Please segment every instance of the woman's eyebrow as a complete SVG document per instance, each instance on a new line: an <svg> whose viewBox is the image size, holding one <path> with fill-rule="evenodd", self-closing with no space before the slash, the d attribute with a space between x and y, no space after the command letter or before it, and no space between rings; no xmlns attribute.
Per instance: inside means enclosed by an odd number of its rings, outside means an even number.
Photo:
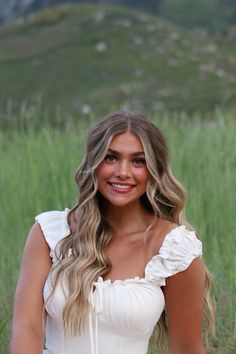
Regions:
<svg viewBox="0 0 236 354"><path fill-rule="evenodd" d="M130 156L136 156L145 155L144 151L138 151L130 154L132 155ZM108 151L109 152L114 153L112 154L120 155L120 152L117 151L109 148Z"/></svg>

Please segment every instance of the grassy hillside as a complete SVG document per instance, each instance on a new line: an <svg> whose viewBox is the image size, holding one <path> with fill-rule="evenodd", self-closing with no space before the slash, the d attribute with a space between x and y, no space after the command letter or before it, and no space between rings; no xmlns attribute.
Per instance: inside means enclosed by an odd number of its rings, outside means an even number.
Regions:
<svg viewBox="0 0 236 354"><path fill-rule="evenodd" d="M2 113L6 111L7 101L11 101L11 109L16 110L22 101L26 101L32 106L40 98L49 107L61 106L66 110L88 113L93 112L100 114L112 109L126 108L151 112L170 111L207 112L220 105L230 107L236 99L236 46L231 44L220 44L200 33L187 32L156 17L120 7L87 5L70 5L55 7L21 19L17 23L0 27L0 109ZM2 114L2 125L4 120L4 114Z"/></svg>

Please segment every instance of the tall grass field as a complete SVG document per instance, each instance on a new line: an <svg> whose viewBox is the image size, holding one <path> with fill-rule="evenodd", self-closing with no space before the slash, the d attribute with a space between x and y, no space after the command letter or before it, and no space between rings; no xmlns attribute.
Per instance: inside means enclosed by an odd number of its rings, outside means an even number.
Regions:
<svg viewBox="0 0 236 354"><path fill-rule="evenodd" d="M215 287L217 314L217 339L212 341L212 353L225 354L236 354L236 197L236 148L235 144L236 126L235 115L231 112L217 112L212 115L212 119L203 120L197 117L187 117L183 115L178 117L156 116L150 117L161 129L167 139L170 150L170 155L174 174L187 189L189 198L186 210L186 214L189 221L196 229L203 243L204 257L206 263L213 275ZM1 163L0 178L1 203L0 226L0 353L6 353L10 334L12 307L15 287L19 271L21 255L28 231L34 221L34 216L45 210L70 208L76 201L78 193L74 180L74 173L82 158L84 151L86 133L89 125L94 118L90 116L87 121L83 120L65 125L62 129L45 126L37 130L33 128L0 132L0 159ZM151 349L150 353L155 354L157 350Z"/></svg>

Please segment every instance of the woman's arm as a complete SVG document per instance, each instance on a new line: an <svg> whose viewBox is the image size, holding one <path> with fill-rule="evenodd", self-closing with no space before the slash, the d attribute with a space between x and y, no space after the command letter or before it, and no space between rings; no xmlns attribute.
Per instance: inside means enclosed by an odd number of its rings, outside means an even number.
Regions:
<svg viewBox="0 0 236 354"><path fill-rule="evenodd" d="M163 289L165 297L168 326L168 334L171 354L206 354L202 341L202 326L203 314L204 294L205 272L204 266L201 259L197 257L186 270L168 278L166 287Z"/></svg>
<svg viewBox="0 0 236 354"><path fill-rule="evenodd" d="M12 327L12 337L10 342L9 351L10 354L42 354L44 342L44 316L43 293L43 289L45 281L51 266L51 261L49 253L49 248L38 224L34 224L31 229L24 250L20 274L16 290L15 297L13 320Z"/></svg>

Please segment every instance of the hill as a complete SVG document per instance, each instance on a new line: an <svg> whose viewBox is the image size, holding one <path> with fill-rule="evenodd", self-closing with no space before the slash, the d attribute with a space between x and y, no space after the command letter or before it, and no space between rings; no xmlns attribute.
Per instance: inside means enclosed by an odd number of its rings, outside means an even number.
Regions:
<svg viewBox="0 0 236 354"><path fill-rule="evenodd" d="M99 4L103 3L115 5L123 5L128 6L132 8L144 10L148 11L152 13L159 13L162 0L147 0L143 1L137 0L0 0L0 24L6 22L11 21L15 18L24 14L28 14L50 6L55 5L70 3L95 3Z"/></svg>
<svg viewBox="0 0 236 354"><path fill-rule="evenodd" d="M92 112L99 114L115 109L126 108L151 112L171 111L204 112L212 111L217 106L230 107L234 104L236 97L236 62L235 58L236 44L215 42L201 32L189 32L168 23L155 16L121 7L101 5L62 5L41 11L0 28L0 112L4 112L10 99L13 109L18 109L22 101L34 104L40 97L47 107L59 106L68 111L80 111L86 114Z"/></svg>

